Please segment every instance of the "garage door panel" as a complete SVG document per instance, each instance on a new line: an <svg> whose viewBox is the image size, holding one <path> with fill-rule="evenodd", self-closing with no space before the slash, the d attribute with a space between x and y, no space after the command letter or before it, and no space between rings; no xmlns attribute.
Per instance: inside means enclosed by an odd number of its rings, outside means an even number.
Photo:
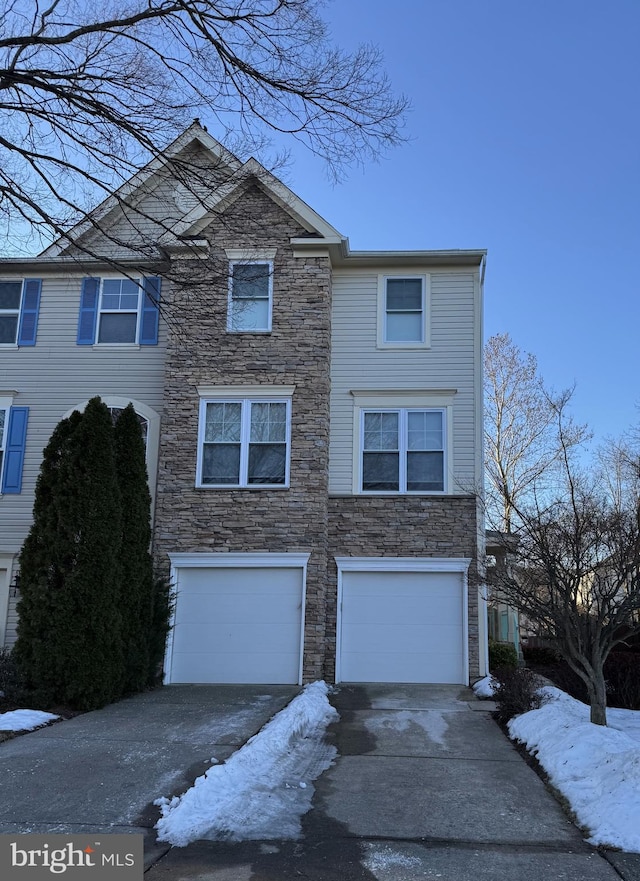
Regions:
<svg viewBox="0 0 640 881"><path fill-rule="evenodd" d="M348 571L342 573L342 592L340 640L340 677L341 681L462 683L466 681L463 608L464 586L462 575L458 572L400 571Z"/></svg>
<svg viewBox="0 0 640 881"><path fill-rule="evenodd" d="M396 625L390 624L362 625L356 624L343 629L343 642L350 651L381 653L405 653L418 652L433 653L441 651L447 652L451 651L458 652L462 648L459 629L453 626L421 625Z"/></svg>
<svg viewBox="0 0 640 881"><path fill-rule="evenodd" d="M282 567L205 567L179 567L177 574L177 588L170 668L170 682L215 683L297 683L299 679L303 599L303 570L300 566Z"/></svg>
<svg viewBox="0 0 640 881"><path fill-rule="evenodd" d="M359 623L366 624L386 623L410 625L421 620L427 623L437 623L453 619L459 622L461 615L461 600L460 596L434 597L429 594L430 604L425 614L424 589L423 587L423 597L405 597L394 593L392 604L388 598L362 596L356 601L352 598L343 602L343 614L348 621L353 614Z"/></svg>
<svg viewBox="0 0 640 881"><path fill-rule="evenodd" d="M287 671L297 667L299 655L297 651L292 653L280 652L266 656L262 653L179 653L174 654L172 667L175 683L186 682L239 684L244 683L267 684L291 684Z"/></svg>
<svg viewBox="0 0 640 881"><path fill-rule="evenodd" d="M300 603L300 587L289 597L273 597L267 593L251 597L235 596L231 594L218 595L211 592L207 595L194 595L181 591L176 608L176 624L206 621L218 622L265 623L276 623L283 620L283 615L288 617L292 606L298 607Z"/></svg>
<svg viewBox="0 0 640 881"><path fill-rule="evenodd" d="M398 594L423 596L426 582L428 579L429 591L434 595L446 595L450 593L452 581L460 581L460 576L456 573L429 573L419 571L415 572L349 572L347 576L349 585L349 592L352 596L365 595L376 595L387 598L391 593Z"/></svg>
<svg viewBox="0 0 640 881"><path fill-rule="evenodd" d="M267 653L280 650L295 651L299 649L300 633L295 631L287 624L280 623L271 625L272 637L267 643L264 639L263 626L258 624L244 624L237 622L233 627L217 624L209 625L205 622L185 624L176 629L174 640L174 651L188 651L194 647L200 648L205 652L216 653L225 652L254 652L257 645L261 646L261 650Z"/></svg>
<svg viewBox="0 0 640 881"><path fill-rule="evenodd" d="M211 594L212 583L218 585L218 590L222 593L225 589L234 595L243 594L252 595L268 586L270 592L273 596L281 593L290 594L292 586L299 585L302 571L296 567L242 568L223 567L205 568L182 569L180 577L182 583L188 583L190 593Z"/></svg>
<svg viewBox="0 0 640 881"><path fill-rule="evenodd" d="M453 669L458 658L445 658L443 663L440 655L436 656L422 653L410 657L405 652L401 655L383 656L375 656L355 654L349 660L349 668L352 678L347 681L362 682L405 682L445 684L457 683L461 681L458 677L461 673L451 678L452 674L446 671Z"/></svg>

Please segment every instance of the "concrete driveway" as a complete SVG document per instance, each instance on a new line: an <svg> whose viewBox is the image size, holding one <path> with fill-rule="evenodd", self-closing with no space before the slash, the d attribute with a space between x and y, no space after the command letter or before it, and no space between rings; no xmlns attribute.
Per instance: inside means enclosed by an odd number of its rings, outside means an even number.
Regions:
<svg viewBox="0 0 640 881"><path fill-rule="evenodd" d="M142 833L145 837L145 863L149 865L169 849L167 844L157 844L153 827L160 814L153 802L157 797L181 794L211 765L211 758L225 760L299 692L297 686L175 686L154 690L13 739L0 744L0 833L32 832L41 833L93 832Z"/></svg>
<svg viewBox="0 0 640 881"><path fill-rule="evenodd" d="M447 881L538 881L543 878L567 881L636 881L639 866L633 855L602 855L587 844L532 769L522 759L489 716L487 704L476 700L471 690L455 686L378 686L342 686L332 699L342 717L330 732L340 754L334 765L315 782L314 809L303 819L303 838L298 841L240 842L197 842L183 849L173 848L146 874L146 881L281 881L298 878L314 881L413 881L420 878ZM616 862L619 873L608 860Z"/></svg>

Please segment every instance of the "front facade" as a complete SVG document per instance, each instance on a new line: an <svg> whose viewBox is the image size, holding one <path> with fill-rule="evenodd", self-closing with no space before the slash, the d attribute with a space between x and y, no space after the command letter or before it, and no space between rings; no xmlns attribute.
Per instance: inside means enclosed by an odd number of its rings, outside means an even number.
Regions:
<svg viewBox="0 0 640 881"><path fill-rule="evenodd" d="M253 160L241 165L195 124L168 150L167 159L188 157L199 183L187 187L174 177L171 161L149 165L116 202L102 207L100 235L92 227L76 230L86 254L62 242L34 261L6 261L0 268L0 411L4 413L2 494L0 498L0 641L12 644L19 583L16 558L27 531L41 452L58 420L98 393L114 409L132 400L146 431L150 481L154 502L154 551L159 567L171 573L176 593L174 620L166 654L165 682L297 683L325 677L328 681L466 682L486 672L486 621L482 590L484 552L477 492L482 483L481 379L483 251L351 252L345 238ZM142 238L158 242L157 254L137 245ZM20 342L22 327L31 328L33 341Z"/></svg>

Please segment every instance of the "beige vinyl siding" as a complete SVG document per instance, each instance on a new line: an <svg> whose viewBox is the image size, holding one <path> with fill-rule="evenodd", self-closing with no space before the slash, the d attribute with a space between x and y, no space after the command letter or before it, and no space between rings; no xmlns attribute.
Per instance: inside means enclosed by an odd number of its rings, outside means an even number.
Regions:
<svg viewBox="0 0 640 881"><path fill-rule="evenodd" d="M476 448L478 378L476 368L478 337L476 330L478 281L476 272L411 267L405 271L335 271L333 277L331 434L330 441L330 493L353 493L352 473L354 450L353 423L354 401L350 390L416 390L457 389L453 402L453 463L448 463L454 474L448 491L455 493L468 493L478 482ZM431 283L430 347L410 349L377 348L377 303L379 275L413 275L430 272Z"/></svg>
<svg viewBox="0 0 640 881"><path fill-rule="evenodd" d="M30 525L34 491L43 449L56 425L67 412L95 395L124 397L144 404L159 414L161 410L166 333L161 321L159 346L125 347L77 346L76 339L82 276L48 276L35 269L28 276L43 278L36 346L0 349L0 391L17 391L12 404L30 408L21 494L0 495L0 553L18 553ZM163 287L163 298L167 299L168 293ZM4 271L2 278L12 277Z"/></svg>
<svg viewBox="0 0 640 881"><path fill-rule="evenodd" d="M200 145L193 145L180 153L180 170L169 167L162 168L148 180L140 193L131 198L131 206L119 203L100 221L100 230L92 230L84 235L81 240L90 251L106 257L134 257L138 254L150 253L149 243L158 242L186 214L217 188L231 173L225 166L212 164L212 156ZM123 242L130 242L132 246L128 251L123 249ZM186 186L176 180L175 173L180 175ZM109 235L104 234L103 229L108 229Z"/></svg>

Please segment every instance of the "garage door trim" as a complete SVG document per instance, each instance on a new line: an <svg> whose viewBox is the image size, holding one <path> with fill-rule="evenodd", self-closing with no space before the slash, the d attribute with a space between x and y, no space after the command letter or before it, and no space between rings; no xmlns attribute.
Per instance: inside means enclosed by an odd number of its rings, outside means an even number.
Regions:
<svg viewBox="0 0 640 881"><path fill-rule="evenodd" d="M343 593L343 573L348 572L390 572L459 573L462 578L462 627L463 663L467 686L469 681L468 585L468 571L472 558L400 557L335 557L338 571L337 596L336 664L336 682L341 682L342 613Z"/></svg>
<svg viewBox="0 0 640 881"><path fill-rule="evenodd" d="M302 684L302 674L304 647L305 607L307 566L310 554L306 553L277 553L266 552L262 553L173 553L168 555L171 563L170 580L173 591L177 594L180 588L180 570L199 568L292 568L302 570L301 612L298 684ZM173 640L175 621L176 605L174 601L172 610L165 654L164 675L164 682L170 685L173 655Z"/></svg>

